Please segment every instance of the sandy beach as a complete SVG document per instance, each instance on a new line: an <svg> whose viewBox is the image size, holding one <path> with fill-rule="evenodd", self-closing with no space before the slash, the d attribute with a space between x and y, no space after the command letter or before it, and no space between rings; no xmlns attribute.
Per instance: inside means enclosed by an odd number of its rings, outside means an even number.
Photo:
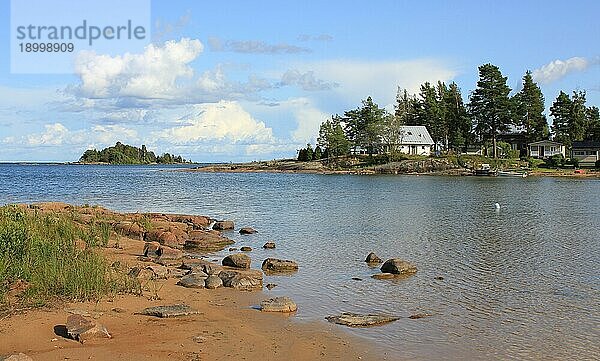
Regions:
<svg viewBox="0 0 600 361"><path fill-rule="evenodd" d="M11 312L3 314L0 324L0 355L24 353L35 360L215 360L223 359L232 360L389 360L398 359L396 355L388 355L384 352L377 352L373 346L346 333L338 326L325 321L309 323L294 320L293 314L270 313L258 311L257 306L261 300L269 298L268 291L242 291L231 288L205 289L184 288L176 284L178 278L149 280L141 295L121 294L105 297L96 302L70 303L57 302L51 306L36 309L15 307ZM82 343L62 336L60 330L64 325L69 314L80 314L105 326L111 335L111 339L92 339ZM100 252L112 262L119 262L128 266L145 266L152 263L138 260L144 249L145 241L115 235L118 239L119 248L111 247L100 248ZM160 318L136 314L147 307L173 304L186 304L197 310L199 314L173 318ZM47 204L40 207L45 212L50 212L67 206L60 204Z"/></svg>

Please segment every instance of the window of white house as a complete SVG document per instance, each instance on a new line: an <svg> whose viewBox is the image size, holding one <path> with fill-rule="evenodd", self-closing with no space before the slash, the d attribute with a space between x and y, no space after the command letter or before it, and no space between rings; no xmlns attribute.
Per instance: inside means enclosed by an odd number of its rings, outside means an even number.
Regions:
<svg viewBox="0 0 600 361"><path fill-rule="evenodd" d="M585 155L585 151L574 151L574 155L582 156Z"/></svg>
<svg viewBox="0 0 600 361"><path fill-rule="evenodd" d="M423 151L425 148L425 146L422 146Z"/></svg>

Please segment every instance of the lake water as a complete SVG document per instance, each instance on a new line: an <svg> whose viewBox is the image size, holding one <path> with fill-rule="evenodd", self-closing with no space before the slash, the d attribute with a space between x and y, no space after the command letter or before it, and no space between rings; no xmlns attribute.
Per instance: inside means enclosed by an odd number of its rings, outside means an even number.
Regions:
<svg viewBox="0 0 600 361"><path fill-rule="evenodd" d="M58 201L79 204L98 204L119 211L150 211L198 214L235 221L237 226L252 226L261 233L243 237L233 232L227 235L242 245L252 246L253 268L259 268L263 259L269 256L297 260L301 269L293 276L266 277L266 281L279 284L268 295L289 295L299 304L297 319L323 321L324 316L345 312L378 312L407 316L417 313L431 313L431 317L415 320L404 318L391 324L375 328L348 330L354 334L373 340L391 355L413 360L467 359L486 360L591 360L600 358L600 181L596 179L443 177L276 174L223 174L174 172L166 167L125 166L0 165L0 204L17 202ZM370 279L379 269L371 269L362 260L373 250L383 259L398 257L414 262L420 270L413 277L398 282ZM277 243L276 250L264 250L260 247L269 239ZM494 207L496 201L502 206L498 212Z"/></svg>

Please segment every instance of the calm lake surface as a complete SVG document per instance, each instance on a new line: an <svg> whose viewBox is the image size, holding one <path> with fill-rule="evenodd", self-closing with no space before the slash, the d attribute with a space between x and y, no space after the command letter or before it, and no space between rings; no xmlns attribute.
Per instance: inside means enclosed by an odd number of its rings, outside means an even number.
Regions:
<svg viewBox="0 0 600 361"><path fill-rule="evenodd" d="M77 204L97 204L119 211L150 211L198 214L236 221L236 227L252 226L261 233L243 237L233 232L226 235L238 241L237 246L252 246L253 268L259 268L263 259L269 256L298 260L301 270L294 276L266 277L266 281L279 284L268 295L289 295L299 304L298 319L324 321L322 317L342 312L379 312L407 316L417 313L431 313L431 317L415 320L405 319L380 327L348 331L374 341L392 356L415 360L466 359L489 360L591 360L600 358L600 181L533 177L521 179L459 177L376 176L277 174L221 174L173 172L172 168L136 166L12 165L0 165L0 203L59 201ZM370 278L379 270L370 268L362 261L371 250L384 259L398 257L414 262L420 270L414 277L400 281L383 281ZM278 249L266 251L261 248L266 240L275 240ZM496 201L503 207L498 211L493 207Z"/></svg>

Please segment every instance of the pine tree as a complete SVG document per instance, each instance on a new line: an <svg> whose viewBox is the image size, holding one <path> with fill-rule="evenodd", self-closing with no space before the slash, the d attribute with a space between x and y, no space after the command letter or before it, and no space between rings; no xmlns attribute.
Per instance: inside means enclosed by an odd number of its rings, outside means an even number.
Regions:
<svg viewBox="0 0 600 361"><path fill-rule="evenodd" d="M317 142L320 147L325 149L325 154L329 157L334 157L347 154L350 148L350 143L347 138L341 125L342 118L337 115L331 117L331 120L326 121L321 124L318 137Z"/></svg>
<svg viewBox="0 0 600 361"><path fill-rule="evenodd" d="M312 147L311 144L307 144L306 151L306 161L312 161L313 159L314 152Z"/></svg>
<svg viewBox="0 0 600 361"><path fill-rule="evenodd" d="M378 124L382 121L386 114L386 110L381 108L374 102L370 96L368 98L362 101L362 107L345 112L346 131L347 137L351 142L354 148L361 147L366 149L370 155L374 152L376 143L378 142L378 136L377 132L378 128Z"/></svg>
<svg viewBox="0 0 600 361"><path fill-rule="evenodd" d="M406 89L401 89L398 87L396 98L395 111L395 116L399 118L399 120L402 124L409 125L417 125L416 113L416 109L418 102L415 96L409 95Z"/></svg>
<svg viewBox="0 0 600 361"><path fill-rule="evenodd" d="M570 128L570 121L572 105L572 101L568 95L562 91L561 91L556 99L550 108L550 114L553 118L552 130L555 141L563 143L569 146L571 145Z"/></svg>
<svg viewBox="0 0 600 361"><path fill-rule="evenodd" d="M318 144L315 148L313 156L313 160L320 160L322 157L323 153L321 148Z"/></svg>
<svg viewBox="0 0 600 361"><path fill-rule="evenodd" d="M462 98L461 92L456 83L452 82L444 94L443 101L443 106L445 110L445 115L448 134L448 149L453 149L458 150L464 147L471 143L471 132L472 124Z"/></svg>
<svg viewBox="0 0 600 361"><path fill-rule="evenodd" d="M515 112L514 116L515 124L523 127L526 137L527 142L531 142L547 138L549 134L547 120L544 114L544 97L538 85L534 82L530 71L527 71L523 78L523 88L513 98L514 108Z"/></svg>
<svg viewBox="0 0 600 361"><path fill-rule="evenodd" d="M586 95L585 91L574 91L572 98L572 105L569 126L569 132L571 141L580 141L584 140L588 126L587 121Z"/></svg>
<svg viewBox="0 0 600 361"><path fill-rule="evenodd" d="M592 106L587 109L587 119L588 127L586 133L586 138L589 140L600 141L600 112L598 107Z"/></svg>
<svg viewBox="0 0 600 361"><path fill-rule="evenodd" d="M497 136L500 132L507 131L511 121L511 103L508 96L511 90L507 84L507 78L502 76L501 72L498 67L491 64L485 64L479 67L479 79L477 83L477 87L473 92L470 98L469 111L475 123L475 129L479 137L483 140L491 140L493 147L493 156L497 159Z"/></svg>
<svg viewBox="0 0 600 361"><path fill-rule="evenodd" d="M425 82L421 87L418 99L418 105L416 109L416 113L417 125L424 125L428 130L436 145L441 142L446 140L447 130L445 122L443 108L439 99L441 93L445 91L442 86L442 83L438 84L439 88L437 89L428 82Z"/></svg>

